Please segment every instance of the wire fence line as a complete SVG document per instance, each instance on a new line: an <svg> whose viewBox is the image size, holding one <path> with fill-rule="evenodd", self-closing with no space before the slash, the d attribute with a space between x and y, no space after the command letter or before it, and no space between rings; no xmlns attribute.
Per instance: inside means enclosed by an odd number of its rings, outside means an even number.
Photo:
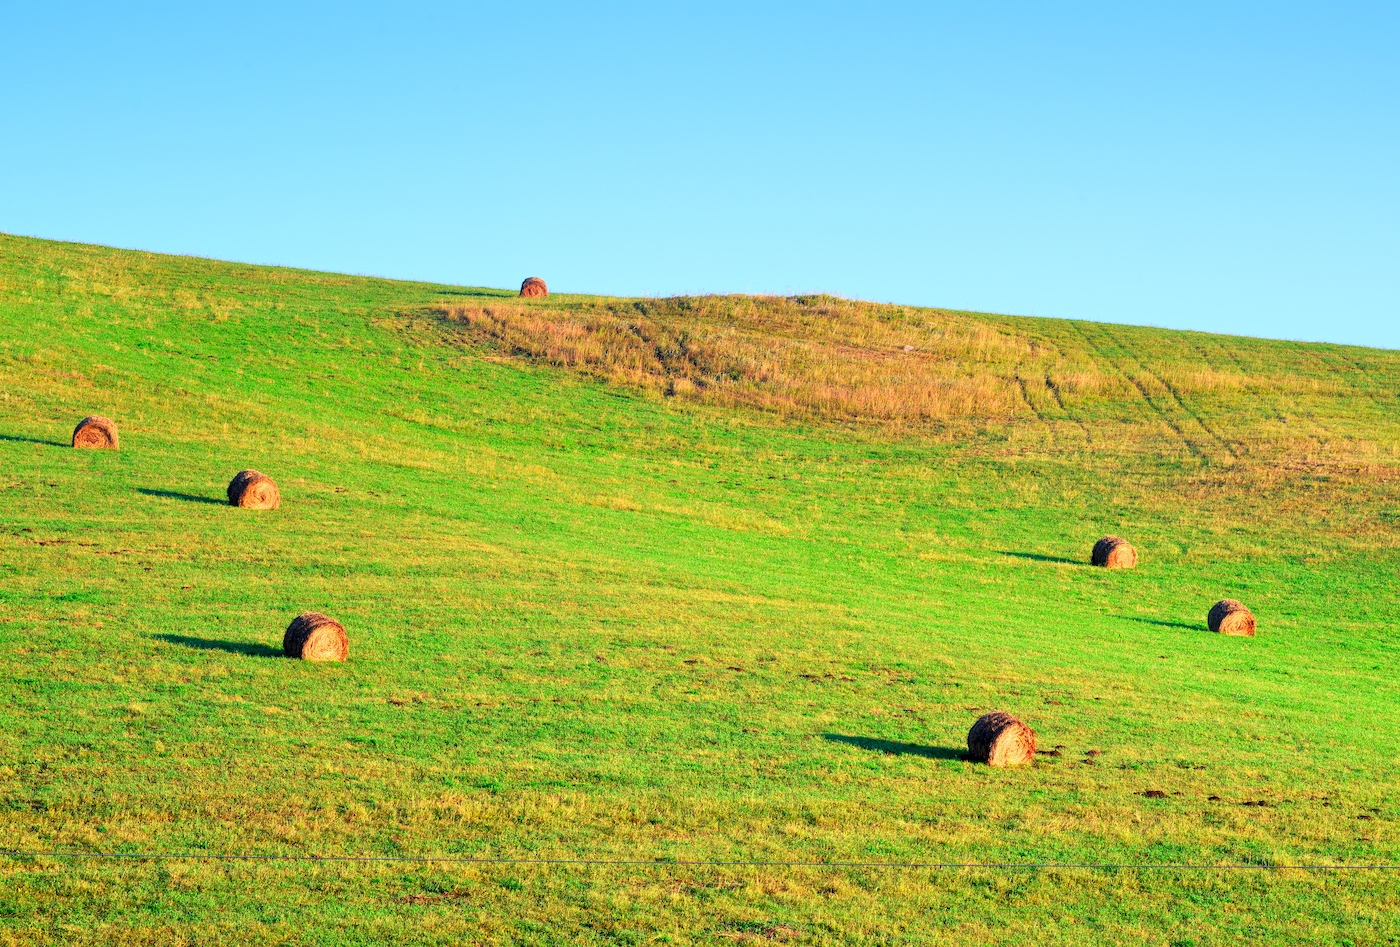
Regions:
<svg viewBox="0 0 1400 947"><path fill-rule="evenodd" d="M857 868L880 869L920 868L925 869L1054 870L1286 871L1381 871L1400 870L1400 864L1310 864L1288 865L1239 863L1213 864L1166 863L970 862L787 861L570 858L419 856L295 855L277 854L148 853L79 852L0 850L0 857L18 858L96 859L169 861L178 860L211 861L265 861L343 863L398 863L480 865L500 864L528 865L644 867L656 868L689 867Z"/></svg>

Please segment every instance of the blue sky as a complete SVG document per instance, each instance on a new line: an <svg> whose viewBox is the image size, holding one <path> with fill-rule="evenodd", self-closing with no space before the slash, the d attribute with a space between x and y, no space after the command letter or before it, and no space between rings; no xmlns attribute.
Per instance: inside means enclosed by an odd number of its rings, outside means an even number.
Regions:
<svg viewBox="0 0 1400 947"><path fill-rule="evenodd" d="M1400 4L806 4L279 4L205 5L10 3L0 6L0 231L211 257L478 285L511 286L538 274L555 290L619 294L824 291L864 299L1400 348Z"/></svg>

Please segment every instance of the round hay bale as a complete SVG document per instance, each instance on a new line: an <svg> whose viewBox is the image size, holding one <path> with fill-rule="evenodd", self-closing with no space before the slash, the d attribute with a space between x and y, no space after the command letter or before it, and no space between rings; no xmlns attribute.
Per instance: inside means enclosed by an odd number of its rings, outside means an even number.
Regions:
<svg viewBox="0 0 1400 947"><path fill-rule="evenodd" d="M280 494L276 485L269 477L255 470L242 470L236 474L228 486L227 493L230 505L251 509L268 510L277 508L280 502Z"/></svg>
<svg viewBox="0 0 1400 947"><path fill-rule="evenodd" d="M519 294L522 297L543 297L548 295L547 285L543 279L536 277L530 277L523 281Z"/></svg>
<svg viewBox="0 0 1400 947"><path fill-rule="evenodd" d="M296 617L284 632L284 656L311 661L346 661L348 657L348 637L344 628L340 623L321 613L307 612Z"/></svg>
<svg viewBox="0 0 1400 947"><path fill-rule="evenodd" d="M1105 536L1096 542L1091 553L1091 565L1109 568L1132 568L1136 566L1138 558L1135 548L1124 539L1114 536Z"/></svg>
<svg viewBox="0 0 1400 947"><path fill-rule="evenodd" d="M1035 732L1009 713L996 711L984 715L975 722L967 735L968 757L972 762L985 762L993 766L1005 766L1018 765L1032 762L1035 754Z"/></svg>
<svg viewBox="0 0 1400 947"><path fill-rule="evenodd" d="M104 416L88 416L81 420L75 428L72 437L72 448L115 449L119 447L117 430L114 422Z"/></svg>
<svg viewBox="0 0 1400 947"><path fill-rule="evenodd" d="M1209 630L1214 633L1238 636L1255 636L1256 630L1255 618L1250 610L1239 601L1231 599L1225 599L1216 603L1210 610L1207 617Z"/></svg>

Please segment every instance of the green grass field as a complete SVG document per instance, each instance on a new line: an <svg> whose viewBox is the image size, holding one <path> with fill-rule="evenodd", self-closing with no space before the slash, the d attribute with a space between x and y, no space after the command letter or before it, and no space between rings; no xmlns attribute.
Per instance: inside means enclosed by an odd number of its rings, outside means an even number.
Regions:
<svg viewBox="0 0 1400 947"><path fill-rule="evenodd" d="M9 944L1353 944L1400 943L1400 872L1361 868L1400 862L1400 353L1071 322L808 300L649 304L654 319L693 319L685 338L732 339L739 354L808 332L864 359L914 348L901 392L925 376L966 394L958 411L863 417L857 402L772 394L814 361L796 348L781 378L743 374L686 398L647 378L475 331L451 307L528 306L510 293L232 264L0 236L0 501L5 512L0 594L0 847L28 851L622 860L646 865L0 858L0 943ZM995 770L962 760L968 726L989 709L1010 710L1037 730L1043 753L1030 768ZM307 609L339 617L351 635L350 662L330 666L281 659L282 629ZM962 868L674 865L697 861L1192 864L1194 869ZM248 466L273 476L284 500L276 512L237 510L222 502L228 479ZM1260 620L1254 640L1209 635L1204 613L1221 597L1244 599ZM634 302L554 295L531 305L546 322L584 311L625 320ZM1088 549L1105 532L1129 537L1143 558L1132 572L1090 569ZM72 451L72 425L89 413L118 422L120 451ZM884 334L846 339L861 318Z"/></svg>

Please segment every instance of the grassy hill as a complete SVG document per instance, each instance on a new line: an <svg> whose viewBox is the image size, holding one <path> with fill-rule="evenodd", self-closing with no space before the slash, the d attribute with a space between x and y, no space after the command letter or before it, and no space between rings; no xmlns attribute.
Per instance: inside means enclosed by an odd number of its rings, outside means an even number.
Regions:
<svg viewBox="0 0 1400 947"><path fill-rule="evenodd" d="M0 575L0 847L20 851L478 857L636 861L1156 864L1255 866L1148 870L601 864L0 859L0 943L252 943L1370 944L1400 941L1398 874L1358 866L1400 863L1400 352L804 298L601 299L386 281L0 236ZM969 724L988 709L1011 710L1037 730L1043 751L1032 768L993 770L961 759ZM351 634L351 661L334 667L282 660L281 631L307 609L336 615ZM247 466L272 475L284 499L275 513L229 508L223 487ZM1254 640L1207 634L1203 615L1221 597L1242 598L1260 619ZM121 451L74 451L66 445L76 420L96 412L118 422ZM1132 572L1090 569L1087 551L1106 532L1129 537L1143 558Z"/></svg>

